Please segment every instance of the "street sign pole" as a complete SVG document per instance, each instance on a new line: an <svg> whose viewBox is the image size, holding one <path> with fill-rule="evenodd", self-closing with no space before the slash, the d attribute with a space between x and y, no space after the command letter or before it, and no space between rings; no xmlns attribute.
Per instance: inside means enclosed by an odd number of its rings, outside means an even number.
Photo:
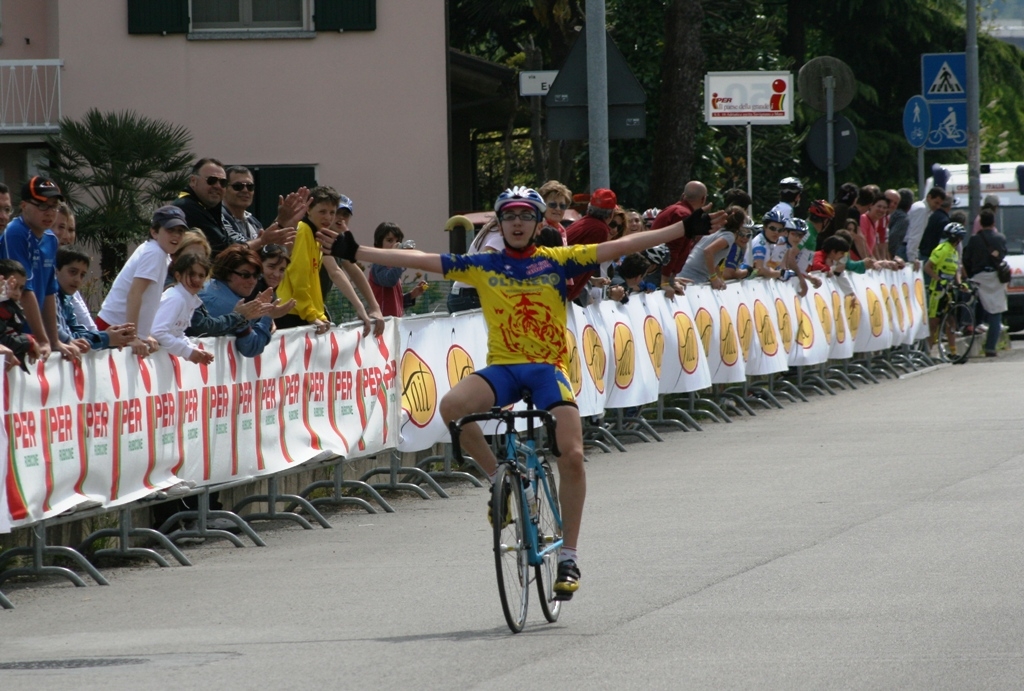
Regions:
<svg viewBox="0 0 1024 691"><path fill-rule="evenodd" d="M827 120L826 135L827 136L828 200L835 200L835 152L834 129L835 125L834 106L835 77L830 75L823 79L826 95L826 116Z"/></svg>
<svg viewBox="0 0 1024 691"><path fill-rule="evenodd" d="M969 193L969 219L972 224L980 209L980 143L979 78L977 31L977 0L967 0L967 37L966 54L967 76L967 146Z"/></svg>
<svg viewBox="0 0 1024 691"><path fill-rule="evenodd" d="M600 188L610 188L610 179L608 115L608 96L605 0L586 0L586 17L588 106L590 181L590 191Z"/></svg>
<svg viewBox="0 0 1024 691"><path fill-rule="evenodd" d="M753 175L752 171L753 167L752 162L752 124L748 121L746 124L746 135L747 153L746 157L747 179L747 193L751 200L753 199L753 192L752 185ZM748 207L748 214L749 212L752 207Z"/></svg>
<svg viewBox="0 0 1024 691"><path fill-rule="evenodd" d="M925 182L925 161L924 146L918 148L918 194L923 200L927 192L924 188Z"/></svg>

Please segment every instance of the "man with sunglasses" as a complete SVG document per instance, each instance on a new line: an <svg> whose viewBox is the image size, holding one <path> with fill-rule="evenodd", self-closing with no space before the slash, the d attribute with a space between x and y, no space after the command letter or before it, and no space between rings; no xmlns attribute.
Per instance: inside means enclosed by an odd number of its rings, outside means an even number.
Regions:
<svg viewBox="0 0 1024 691"><path fill-rule="evenodd" d="M222 208L222 223L225 231L234 242L247 244L251 249L258 250L267 245L292 245L296 236L295 221L291 218L282 218L282 214L287 215L288 211L279 207L279 215L272 227L264 229L263 223L247 210L253 204L255 187L253 174L247 167L235 165L226 169L227 186L224 190Z"/></svg>
<svg viewBox="0 0 1024 691"><path fill-rule="evenodd" d="M211 255L215 257L234 241L224 229L222 203L227 180L223 164L215 158L201 158L193 166L188 186L172 204L182 209L185 214L187 224L203 232L211 246Z"/></svg>

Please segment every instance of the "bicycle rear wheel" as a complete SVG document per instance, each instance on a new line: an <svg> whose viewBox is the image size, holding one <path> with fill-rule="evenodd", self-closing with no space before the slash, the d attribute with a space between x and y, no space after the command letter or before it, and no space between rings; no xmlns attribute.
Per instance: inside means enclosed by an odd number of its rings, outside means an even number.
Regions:
<svg viewBox="0 0 1024 691"><path fill-rule="evenodd" d="M545 461L545 471L550 500L544 491L543 484L539 486L538 531L538 549L543 550L558 541L562 536L560 521L556 516L556 511L559 507L555 479L550 468ZM557 576L557 549L543 557L543 563L536 567L536 580L541 609L547 621L553 623L557 621L560 611L561 601L554 598L553 584Z"/></svg>
<svg viewBox="0 0 1024 691"><path fill-rule="evenodd" d="M525 624L528 604L529 572L522 494L519 476L511 472L508 464L500 464L492 492L492 515L497 580L502 607L507 624L514 634L520 632Z"/></svg>
<svg viewBox="0 0 1024 691"><path fill-rule="evenodd" d="M946 361L955 364L960 364L966 362L977 335L974 320L973 311L966 303L958 302L950 306L940 323L937 336L940 356Z"/></svg>

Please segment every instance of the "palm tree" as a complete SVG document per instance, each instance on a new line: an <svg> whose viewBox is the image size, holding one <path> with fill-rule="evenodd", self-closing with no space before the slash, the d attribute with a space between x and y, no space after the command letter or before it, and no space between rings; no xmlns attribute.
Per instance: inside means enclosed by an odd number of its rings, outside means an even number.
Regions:
<svg viewBox="0 0 1024 691"><path fill-rule="evenodd" d="M193 156L189 149L191 136L186 128L142 116L132 111L105 113L91 108L81 120L61 119L59 134L48 136L47 143L51 151L49 163L41 169L60 186L76 215L78 236L99 246L101 250L101 266L105 280L110 280L125 262L127 243L145 238L153 209L174 199L186 185Z"/></svg>

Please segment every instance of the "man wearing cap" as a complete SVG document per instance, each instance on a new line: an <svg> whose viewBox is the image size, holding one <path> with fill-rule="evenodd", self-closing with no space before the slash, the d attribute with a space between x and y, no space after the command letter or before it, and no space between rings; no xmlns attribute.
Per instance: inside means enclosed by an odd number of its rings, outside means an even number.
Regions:
<svg viewBox="0 0 1024 691"><path fill-rule="evenodd" d="M295 226L298 207L291 209L285 199L279 197L278 216L270 227L265 229L259 220L247 210L253 204L255 187L253 175L249 169L243 166L231 166L226 169L227 184L224 190L222 206L222 227L233 243L244 243L256 251L264 246L276 244L290 246L294 241L296 233Z"/></svg>
<svg viewBox="0 0 1024 691"><path fill-rule="evenodd" d="M18 261L25 269L27 277L21 300L29 330L38 344L41 360L45 360L53 350L59 352L66 358L76 358L80 354L74 346L61 343L58 337L57 310L58 285L55 265L59 242L51 228L56 218L58 205L64 198L58 186L51 180L35 175L21 189L21 216L9 223L0 239L0 256Z"/></svg>
<svg viewBox="0 0 1024 691"><path fill-rule="evenodd" d="M668 244L670 255L669 262L662 267L661 286L668 297L683 293L673 279L680 272L693 248L699 239L724 225L725 217L724 212L709 213L711 208L707 201L707 187L699 181L690 181L685 185L680 201L665 208L655 218L652 229L660 229L678 222L684 222L685 233Z"/></svg>
<svg viewBox="0 0 1024 691"><path fill-rule="evenodd" d="M599 188L594 191L589 201L585 215L570 225L566 230L566 240L568 246L577 245L598 244L607 241L610 235L609 224L613 212L617 205L617 197L611 189ZM573 277L573 283L568 295L568 300L572 301L584 291L595 272L591 271Z"/></svg>

